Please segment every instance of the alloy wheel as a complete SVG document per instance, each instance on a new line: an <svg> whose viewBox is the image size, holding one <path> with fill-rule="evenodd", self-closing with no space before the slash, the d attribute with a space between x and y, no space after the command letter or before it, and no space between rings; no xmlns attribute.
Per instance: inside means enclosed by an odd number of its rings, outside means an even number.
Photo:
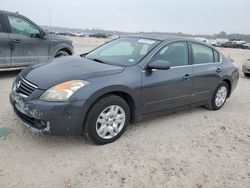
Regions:
<svg viewBox="0 0 250 188"><path fill-rule="evenodd" d="M221 107L224 103L227 97L227 88L225 86L221 86L218 90L216 94L215 100L215 104L217 107Z"/></svg>
<svg viewBox="0 0 250 188"><path fill-rule="evenodd" d="M125 112L121 106L115 105L111 105L103 110L99 115L96 122L96 131L99 137L103 138L104 139L110 139L114 137L119 134L125 124L126 118Z"/></svg>

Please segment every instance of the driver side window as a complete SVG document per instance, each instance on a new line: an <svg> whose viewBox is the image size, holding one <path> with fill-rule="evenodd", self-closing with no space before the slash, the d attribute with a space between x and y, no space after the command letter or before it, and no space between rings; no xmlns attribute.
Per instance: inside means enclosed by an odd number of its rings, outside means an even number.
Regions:
<svg viewBox="0 0 250 188"><path fill-rule="evenodd" d="M181 66L186 65L188 65L188 46L187 42L174 42L164 47L156 53L154 57L153 56L153 61L156 60L162 60L167 61L169 62L171 67Z"/></svg>
<svg viewBox="0 0 250 188"><path fill-rule="evenodd" d="M24 35L31 38L39 38L40 36L40 34L39 29L29 22L22 18L8 15L8 17L7 15L9 21L12 33Z"/></svg>

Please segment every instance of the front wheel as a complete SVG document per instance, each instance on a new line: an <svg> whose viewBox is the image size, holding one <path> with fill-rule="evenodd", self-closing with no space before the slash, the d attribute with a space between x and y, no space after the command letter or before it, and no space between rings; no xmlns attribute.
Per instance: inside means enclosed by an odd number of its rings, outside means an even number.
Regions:
<svg viewBox="0 0 250 188"><path fill-rule="evenodd" d="M85 133L88 138L93 142L100 145L109 143L114 141L118 139L125 131L129 123L130 115L130 110L128 105L126 101L118 96L114 95L109 95L96 102L89 112L87 118L85 126Z"/></svg>
<svg viewBox="0 0 250 188"><path fill-rule="evenodd" d="M227 99L229 90L228 88L228 84L227 83L223 81L221 84L219 84L215 90L210 103L207 107L206 105L206 107L212 110L218 110L223 107L223 106L225 103Z"/></svg>

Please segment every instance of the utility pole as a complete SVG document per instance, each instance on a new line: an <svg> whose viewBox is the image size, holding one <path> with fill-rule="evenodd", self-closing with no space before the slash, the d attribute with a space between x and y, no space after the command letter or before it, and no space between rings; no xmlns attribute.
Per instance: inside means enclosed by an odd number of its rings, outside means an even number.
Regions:
<svg viewBox="0 0 250 188"><path fill-rule="evenodd" d="M51 31L51 26L52 28L51 23L51 16L50 7L49 10L49 23L50 33Z"/></svg>

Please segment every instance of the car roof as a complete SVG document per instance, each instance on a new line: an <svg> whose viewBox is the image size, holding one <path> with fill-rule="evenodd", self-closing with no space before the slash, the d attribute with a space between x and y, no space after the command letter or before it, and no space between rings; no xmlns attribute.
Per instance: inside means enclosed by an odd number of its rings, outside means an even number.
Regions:
<svg viewBox="0 0 250 188"><path fill-rule="evenodd" d="M141 38L146 39L157 40L161 42L167 42L182 41L188 41L193 42L206 46L215 50L218 52L219 52L216 48L198 40L191 37L183 37L174 35L160 34L142 34L144 35L139 34L137 35L122 35L119 37L124 38Z"/></svg>
<svg viewBox="0 0 250 188"><path fill-rule="evenodd" d="M195 40L189 37L182 37L173 35L159 34L152 34L148 33L150 34L143 34L127 35L121 35L122 39L124 37L139 38L149 39L161 41L165 41L180 40L187 40L198 41L196 40Z"/></svg>
<svg viewBox="0 0 250 188"><path fill-rule="evenodd" d="M18 14L19 16L19 13L17 12L12 12L8 11L0 10L0 13L7 14Z"/></svg>

